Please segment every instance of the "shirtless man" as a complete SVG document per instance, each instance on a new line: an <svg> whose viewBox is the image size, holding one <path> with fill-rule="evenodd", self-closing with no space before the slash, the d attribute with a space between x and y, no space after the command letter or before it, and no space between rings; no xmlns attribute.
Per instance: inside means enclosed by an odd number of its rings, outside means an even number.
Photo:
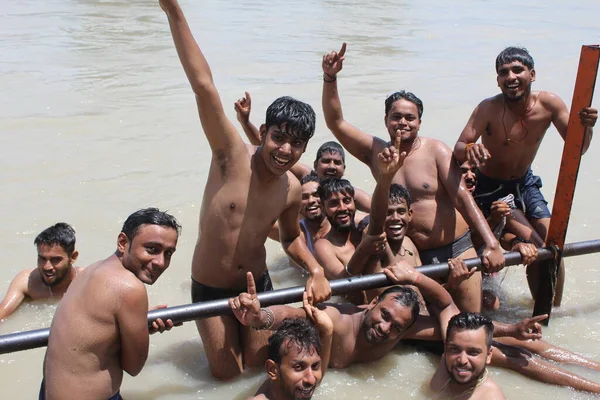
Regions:
<svg viewBox="0 0 600 400"><path fill-rule="evenodd" d="M207 61L194 39L182 10L176 0L161 0L160 4L167 15L172 35L179 58L195 95L202 127L212 151L211 165L200 212L200 230L192 261L192 302L198 302L235 296L245 289L245 273L250 272L260 278L258 283L259 291L271 290L272 286L266 264L265 241L275 221L279 221L280 240L285 251L295 262L310 273L306 287L311 302L320 302L330 297L330 288L322 268L314 258L301 238L298 220L301 194L300 183L289 171L302 155L315 128L315 113L309 105L289 97L282 97L274 101L267 110L266 121L260 128L262 140L258 148L245 144L231 122L227 119ZM253 356L262 348L266 349L266 336L262 341L251 338L257 335L246 328L242 329L236 319L230 316L222 316L196 321L213 376L220 379L229 379L241 373L245 365L252 365Z"/></svg>
<svg viewBox="0 0 600 400"><path fill-rule="evenodd" d="M299 180L310 174L315 174L321 179L329 177L333 177L342 178L345 172L345 153L342 147L336 142L330 141L321 145L317 151L312 171L309 166L299 162L294 165L290 170ZM251 98L249 93L245 91L245 96L236 101L234 105L238 120L251 144L256 145L260 145L261 139L260 132L253 123L249 120L251 109ZM364 212L370 212L371 202L371 196L366 192L355 187L355 201L357 209Z"/></svg>
<svg viewBox="0 0 600 400"><path fill-rule="evenodd" d="M148 304L147 292L144 284L153 284L168 267L176 247L180 227L175 218L154 208L147 208L131 214L125 222L117 240L117 250L111 256L88 267L78 274L58 306L51 325L44 365L44 378L40 391L40 399L68 399L76 395L76 399L121 399L119 392L123 377L123 370L134 377L141 371L147 358L149 349ZM158 319L152 325L154 330L163 331L172 327L172 322Z"/></svg>
<svg viewBox="0 0 600 400"><path fill-rule="evenodd" d="M382 358L403 339L442 340L440 323L431 317L419 315L418 294L409 286L416 286L431 307L439 321L446 321L459 312L448 292L436 282L422 274L405 262L400 262L383 270L393 284L406 286L393 286L371 301L368 305L358 306L348 303L328 303L317 306L328 314L333 323L332 351L328 367L345 368L355 363L371 362ZM588 392L600 393L600 384L589 381L540 358L532 356L531 351L553 361L578 365L596 369L600 369L600 364L555 347L541 340L541 326L539 322L548 316L544 315L526 319L516 324L505 324L494 322L494 335L500 343L495 343L492 365L513 370L538 381L569 387ZM247 276L249 291L230 301L232 310L241 323L259 329L276 329L285 318L305 318L304 309L281 305L261 309L254 286L251 274ZM466 268L460 259L451 259L456 268Z"/></svg>
<svg viewBox="0 0 600 400"><path fill-rule="evenodd" d="M525 213L533 231L545 242L551 215L540 189L542 185L541 179L533 174L531 166L547 129L552 123L562 137L566 139L569 111L564 102L556 94L548 92L532 92L531 88L536 76L533 59L524 48L508 47L499 54L496 60L497 82L502 93L484 100L476 107L461 134L454 148L454 154L460 162L469 161L471 165L478 167L477 186L473 194L477 203L485 214L489 215L492 202L509 194L514 194L516 206ZM598 112L595 108L586 107L579 113L581 122L586 128L585 138L582 148L583 153L589 147ZM537 263L527 267L527 276L532 296L536 296L539 279ZM561 265L557 287L564 283L564 265ZM560 304L560 298L555 298L555 304ZM481 136L481 143L476 143Z"/></svg>
<svg viewBox="0 0 600 400"><path fill-rule="evenodd" d="M413 218L408 235L418 247L422 263L444 262L451 257L471 258L476 256L469 236L469 227L480 234L486 245L483 255L484 267L491 272L503 268L504 262L502 252L485 219L462 183L460 172L449 148L440 141L418 136L423 108L422 103L414 94L402 91L395 93L386 99L384 121L391 139L401 138L399 149L403 159L403 164L393 178L393 183L400 183L409 190L413 199ZM348 123L343 116L337 86L337 74L341 71L346 47L344 43L340 52L333 52L323 57L323 109L327 126L346 149L371 169L372 175L376 178L380 175L377 162L377 155L390 144L383 140L363 132ZM478 271L465 284L470 286L473 295L469 304L463 307L464 311L481 311L481 275Z"/></svg>
<svg viewBox="0 0 600 400"><path fill-rule="evenodd" d="M331 320L325 312L309 305L305 294L303 302L303 307L308 319L298 318L285 319L269 338L269 355L265 367L268 377L251 399L262 400L289 400L310 399L323 378L327 368L330 356L333 331L333 325Z"/></svg>
<svg viewBox="0 0 600 400"><path fill-rule="evenodd" d="M21 271L12 281L3 300L0 304L0 320L4 319L13 313L25 299L34 300L45 300L50 299L57 300L62 297L73 280L83 268L74 266L78 256L78 252L75 248L76 237L75 232L71 226L62 222L54 225L44 230L34 240L38 255L37 262L37 268Z"/></svg>
<svg viewBox="0 0 600 400"><path fill-rule="evenodd" d="M447 324L447 330L442 329L444 340L444 351L441 362L430 383L432 389L447 398L466 400L504 400L505 396L499 386L488 376L487 367L490 363L492 358L492 343L494 327L490 319L480 314L472 313L461 313L453 316Z"/></svg>
<svg viewBox="0 0 600 400"><path fill-rule="evenodd" d="M309 250L314 254L314 244L318 240L326 235L330 231L331 226L322 209L318 191L320 180L316 175L308 174L301 179L301 196L300 215L302 218L299 222L302 229L301 233L304 238Z"/></svg>
<svg viewBox="0 0 600 400"><path fill-rule="evenodd" d="M318 240L315 244L315 255L325 270L327 279L333 279L347 276L345 271L362 237L361 222L365 218L365 214L357 214L354 199L354 189L347 179L331 178L321 181L318 188L318 194L321 200L323 211L331 226L330 230L325 237Z"/></svg>

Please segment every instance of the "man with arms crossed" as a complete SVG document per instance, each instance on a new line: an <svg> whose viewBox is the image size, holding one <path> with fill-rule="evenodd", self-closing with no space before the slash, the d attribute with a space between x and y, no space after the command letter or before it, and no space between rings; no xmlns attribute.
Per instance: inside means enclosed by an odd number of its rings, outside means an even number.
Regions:
<svg viewBox="0 0 600 400"><path fill-rule="evenodd" d="M545 242L551 216L547 204L539 189L543 186L541 179L532 173L531 166L547 129L552 122L562 138L566 139L569 111L564 102L556 94L544 91L532 92L531 87L536 77L533 58L524 48L508 47L499 54L496 60L497 83L501 90L500 94L484 100L476 107L461 134L454 148L454 153L459 162L469 161L472 166L478 167L477 184L473 196L485 215L489 215L491 203L508 194L514 194L516 206L525 213L533 229ZM592 130L599 114L596 109L588 107L580 111L580 120L586 130L582 151L586 151L590 145ZM528 266L527 275L530 289L534 298L537 293L538 275L538 263ZM562 263L556 288L564 285L564 267ZM554 299L557 306L561 302L558 297ZM481 136L481 144L476 143Z"/></svg>
<svg viewBox="0 0 600 400"><path fill-rule="evenodd" d="M492 343L494 327L491 319L480 314L474 313L460 313L453 316L446 324L442 324L441 330L444 338L444 352L439 366L430 383L432 389L447 398L466 400L489 400L504 400L505 397L501 389L488 375L487 367L490 363L492 358ZM447 324L447 330L443 328Z"/></svg>
<svg viewBox="0 0 600 400"><path fill-rule="evenodd" d="M402 91L395 93L386 99L384 121L392 142L399 136L401 141L399 148L403 164L393 178L393 183L400 183L409 190L413 199L413 217L408 236L413 240L420 252L422 263L444 262L450 258L468 258L477 257L469 236L469 227L480 234L486 245L483 255L484 266L492 272L503 268L504 259L499 245L485 219L462 183L459 169L452 157L452 151L443 143L433 139L418 136L423 109L422 103L414 94ZM377 155L385 148L391 146L386 141L363 132L348 123L343 116L337 86L337 74L341 71L345 52L345 43L340 52L333 52L323 57L324 80L322 101L325 119L328 127L347 150L370 168L373 176L378 177ZM464 311L481 311L481 274L477 272L463 284L465 302L461 306Z"/></svg>
<svg viewBox="0 0 600 400"><path fill-rule="evenodd" d="M154 208L136 211L126 219L117 240L117 250L113 255L84 269L73 282L58 306L52 322L43 369L44 378L40 391L40 399L68 399L74 396L78 399L121 399L119 392L124 371L134 377L141 371L147 358L149 349L148 304L147 292L144 284L153 284L168 267L176 247L180 227L175 218ZM161 332L174 326L170 320L165 323L159 319L153 322L153 329Z"/></svg>
<svg viewBox="0 0 600 400"><path fill-rule="evenodd" d="M68 224L61 222L50 227L41 232L34 240L38 255L37 261L38 267L33 269L28 269L21 272L13 279L0 306L0 320L4 319L13 313L25 299L37 300L58 299L62 297L73 280L83 268L74 266L78 256L78 252L75 248L76 239L74 229Z"/></svg>
<svg viewBox="0 0 600 400"><path fill-rule="evenodd" d="M266 122L261 128L262 144L257 148L244 143L233 124L227 119L207 61L193 37L182 10L176 0L161 0L160 4L167 15L172 35L179 58L195 95L202 127L212 151L211 165L200 212L200 231L192 262L192 302L198 302L235 296L245 290L246 273L250 272L258 277L258 291L272 290L272 286L266 264L265 242L275 221L279 221L280 239L284 249L293 260L310 273L306 286L310 302L320 302L330 297L330 288L322 268L310 253L300 235L298 217L301 194L299 181L288 171L299 159L315 129L315 113L309 105L288 97L278 98L267 110ZM220 379L232 378L241 373L245 364L251 366L254 357L261 348L266 349L266 337L261 340L252 339L257 334L246 328L242 329L236 319L230 316L222 316L196 321L213 376Z"/></svg>
<svg viewBox="0 0 600 400"><path fill-rule="evenodd" d="M269 339L269 354L265 366L268 378L258 390L253 399L284 400L311 399L314 391L323 378L327 368L330 356L333 327L332 321L325 312L308 304L305 291L303 302L303 307L308 319L298 318L291 318L284 320Z"/></svg>

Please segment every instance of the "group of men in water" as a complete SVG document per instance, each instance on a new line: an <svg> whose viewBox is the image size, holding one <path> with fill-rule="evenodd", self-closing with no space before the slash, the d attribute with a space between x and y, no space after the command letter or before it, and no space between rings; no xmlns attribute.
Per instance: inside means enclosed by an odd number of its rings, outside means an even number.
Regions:
<svg viewBox="0 0 600 400"><path fill-rule="evenodd" d="M248 367L265 366L267 377L254 399L309 399L329 367L338 368L381 358L401 342L441 341L443 357L429 385L442 398L503 399L502 389L487 376L488 364L512 369L541 381L599 393L600 386L531 355L600 369L600 365L540 340L542 315L513 324L500 324L482 315L482 271L467 268L464 259L481 256L483 274L494 274L504 267L503 250L520 252L533 296L537 291L537 249L545 240L551 215L540 191L541 179L532 174L531 163L551 122L564 139L569 113L565 103L555 94L530 90L535 77L534 60L524 48L508 47L496 59L497 80L501 93L478 104L452 150L443 142L418 135L424 104L412 93L400 90L385 100L384 121L390 140L370 135L351 125L343 116L337 81L346 57L346 46L324 56L322 106L327 126L340 143L328 142L319 149L312 169L298 162L315 130L315 114L312 106L290 97L277 98L267 109L265 123L256 128L250 121L250 94L235 103L238 119L251 144L246 144L225 112L210 69L176 0L159 0L168 20L175 47L196 99L202 127L213 154L200 214L200 231L192 261L192 302L228 298L234 314L196 320L212 376L224 380L237 376ZM38 268L21 272L12 282L0 307L0 318L5 318L26 298L62 297L52 321L39 399L89 398L118 399L124 371L134 376L141 371L148 355L149 333L171 329L174 323L159 319L147 325L148 300L144 284L153 284L169 265L176 248L180 227L173 216L152 207L130 214L118 236L115 253L84 269L76 267L75 230L60 222L37 236ZM308 273L302 308L279 305L261 308L257 293L273 290L266 262L266 238L278 239L289 258ZM381 272L387 276L390 287L346 294L344 301L329 304L331 279ZM377 184L372 197L345 180L345 150L368 166ZM415 266L448 262L449 277L439 282L421 274ZM586 128L584 150L588 149L598 110L586 107L580 111L580 121ZM485 301L485 305L498 307L497 301Z"/></svg>

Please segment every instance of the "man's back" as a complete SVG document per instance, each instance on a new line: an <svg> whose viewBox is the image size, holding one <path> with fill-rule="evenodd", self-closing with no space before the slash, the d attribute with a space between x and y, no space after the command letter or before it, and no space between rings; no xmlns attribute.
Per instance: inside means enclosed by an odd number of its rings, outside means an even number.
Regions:
<svg viewBox="0 0 600 400"><path fill-rule="evenodd" d="M58 307L53 320L44 367L45 384L47 399L59 399L68 398L76 392L79 399L92 398L109 398L118 391L122 381L123 371L121 352L121 335L119 329L118 314L133 306L148 310L146 288L134 275L123 267L114 255L110 258L86 268L71 285ZM124 291L128 292L125 298Z"/></svg>

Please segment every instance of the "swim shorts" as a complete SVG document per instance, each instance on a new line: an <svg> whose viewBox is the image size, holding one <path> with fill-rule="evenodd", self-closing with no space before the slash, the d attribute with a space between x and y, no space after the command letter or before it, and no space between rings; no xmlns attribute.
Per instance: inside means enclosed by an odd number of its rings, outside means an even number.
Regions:
<svg viewBox="0 0 600 400"><path fill-rule="evenodd" d="M247 288L240 289L216 288L205 285L198 282L192 278L192 286L191 290L192 298L192 302L194 303L227 298L236 297L247 290ZM257 292L273 291L272 281L267 270L256 283Z"/></svg>
<svg viewBox="0 0 600 400"><path fill-rule="evenodd" d="M419 254L423 265L446 263L449 258L457 258L469 249L473 247L470 230L467 230L467 232L451 243L438 248L425 250L420 250Z"/></svg>

